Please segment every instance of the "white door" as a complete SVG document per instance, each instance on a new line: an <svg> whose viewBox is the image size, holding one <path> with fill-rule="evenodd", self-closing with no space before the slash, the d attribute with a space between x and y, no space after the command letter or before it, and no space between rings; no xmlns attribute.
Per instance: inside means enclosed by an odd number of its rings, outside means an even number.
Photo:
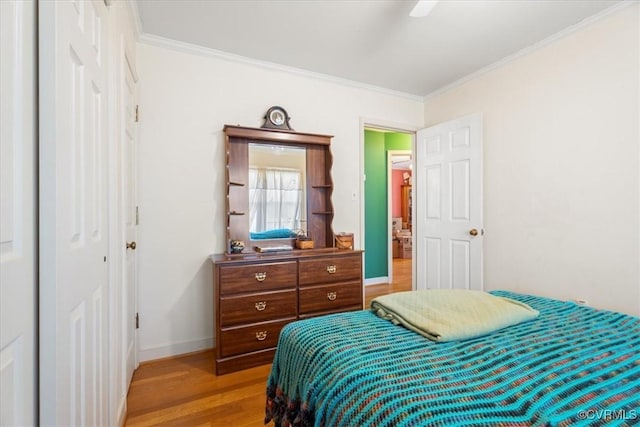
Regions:
<svg viewBox="0 0 640 427"><path fill-rule="evenodd" d="M36 223L35 207L36 187L36 103L35 98L36 76L35 48L36 44L35 5L34 1L0 1L0 97L0 373L0 426L22 426L35 425L37 417L36 358Z"/></svg>
<svg viewBox="0 0 640 427"><path fill-rule="evenodd" d="M133 372L137 366L137 338L136 329L137 295L137 272L136 268L137 260L136 252L138 215L137 210L137 147L136 104L137 94L136 83L137 79L135 73L131 67L131 62L127 60L124 73L123 90L123 133L122 138L124 157L124 208L126 251L125 283L124 288L123 303L125 319L123 335L126 361L125 366L125 390L127 390L132 378Z"/></svg>
<svg viewBox="0 0 640 427"><path fill-rule="evenodd" d="M414 180L417 184L414 193L416 204L416 255L417 272L416 289L433 289L438 288L483 290L482 257L483 226L482 213L482 117L478 113L418 131L416 142L416 168Z"/></svg>
<svg viewBox="0 0 640 427"><path fill-rule="evenodd" d="M43 1L39 3L40 129L40 215L40 353L40 423L44 425L87 426L108 424L108 303L107 156L106 29L108 25L104 1Z"/></svg>

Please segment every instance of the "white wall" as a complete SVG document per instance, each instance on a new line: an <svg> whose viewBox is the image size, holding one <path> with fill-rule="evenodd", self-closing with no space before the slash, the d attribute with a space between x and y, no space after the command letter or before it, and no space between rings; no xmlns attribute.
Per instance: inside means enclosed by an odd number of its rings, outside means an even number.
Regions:
<svg viewBox="0 0 640 427"><path fill-rule="evenodd" d="M443 94L427 99L425 103L425 124L429 126L474 112L484 114L484 214L486 230L484 252L485 289L502 289L566 299L585 298L594 306L640 315L639 231L640 159L639 153L640 5L636 4L619 11L500 68L493 70Z"/></svg>
<svg viewBox="0 0 640 427"><path fill-rule="evenodd" d="M300 131L333 135L334 230L358 232L361 228L359 213L360 201L351 199L351 192L359 193L360 121L363 117L418 126L423 122L425 104L420 100L354 87L278 70L143 44L138 45L138 69L140 76L140 155L139 186L140 220L139 233L140 359L146 360L213 346L213 303L212 266L208 258L210 254L223 252L225 248L224 181L225 156L222 129L225 124L261 127L265 111L272 105L282 105L290 114L292 127Z"/></svg>

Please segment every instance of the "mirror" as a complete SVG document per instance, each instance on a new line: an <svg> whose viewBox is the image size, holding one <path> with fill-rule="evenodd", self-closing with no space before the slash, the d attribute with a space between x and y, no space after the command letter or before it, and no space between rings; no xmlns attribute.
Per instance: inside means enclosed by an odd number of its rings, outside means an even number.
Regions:
<svg viewBox="0 0 640 427"><path fill-rule="evenodd" d="M251 240L276 239L290 239L295 236L301 231L307 231L306 164L306 148L292 146L258 143L248 143L248 179L249 215L249 231Z"/></svg>
<svg viewBox="0 0 640 427"><path fill-rule="evenodd" d="M331 176L332 157L330 147L332 136L271 129L263 129L226 125L224 129L226 150L226 238L229 252L233 252L230 243L236 239L245 243L244 253L261 252L267 247L294 247L298 241L290 232L304 230L312 240L314 249L331 248L335 244L332 223L334 213L331 198L333 191L333 184ZM270 221L260 218L251 212L249 199L258 186L250 183L250 167L280 169L285 170L294 169L299 171L298 178L288 180L298 194L290 204L292 213L272 215L285 218L286 222ZM252 173L258 176L258 171ZM261 237L258 233L264 233Z"/></svg>

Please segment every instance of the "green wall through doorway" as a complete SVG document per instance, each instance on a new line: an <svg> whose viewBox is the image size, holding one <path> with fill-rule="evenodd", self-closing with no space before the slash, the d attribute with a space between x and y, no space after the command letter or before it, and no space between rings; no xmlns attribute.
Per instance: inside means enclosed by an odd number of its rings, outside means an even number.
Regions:
<svg viewBox="0 0 640 427"><path fill-rule="evenodd" d="M412 135L408 134L387 132L365 129L364 166L366 179L365 186L365 279L388 276L388 243L390 236L388 236L388 197L387 152L394 150L411 150Z"/></svg>

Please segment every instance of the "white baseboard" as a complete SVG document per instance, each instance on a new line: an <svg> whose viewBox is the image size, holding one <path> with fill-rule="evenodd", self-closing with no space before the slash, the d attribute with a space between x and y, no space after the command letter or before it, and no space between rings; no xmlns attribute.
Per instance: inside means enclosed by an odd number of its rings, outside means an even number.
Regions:
<svg viewBox="0 0 640 427"><path fill-rule="evenodd" d="M374 285L379 284L384 284L389 283L389 279L388 276L381 276L383 277L378 277L366 279L364 281L364 286Z"/></svg>
<svg viewBox="0 0 640 427"><path fill-rule="evenodd" d="M174 343L166 346L147 349L141 349L138 356L140 362L164 358L211 348L213 348L213 338L199 340L186 342Z"/></svg>

